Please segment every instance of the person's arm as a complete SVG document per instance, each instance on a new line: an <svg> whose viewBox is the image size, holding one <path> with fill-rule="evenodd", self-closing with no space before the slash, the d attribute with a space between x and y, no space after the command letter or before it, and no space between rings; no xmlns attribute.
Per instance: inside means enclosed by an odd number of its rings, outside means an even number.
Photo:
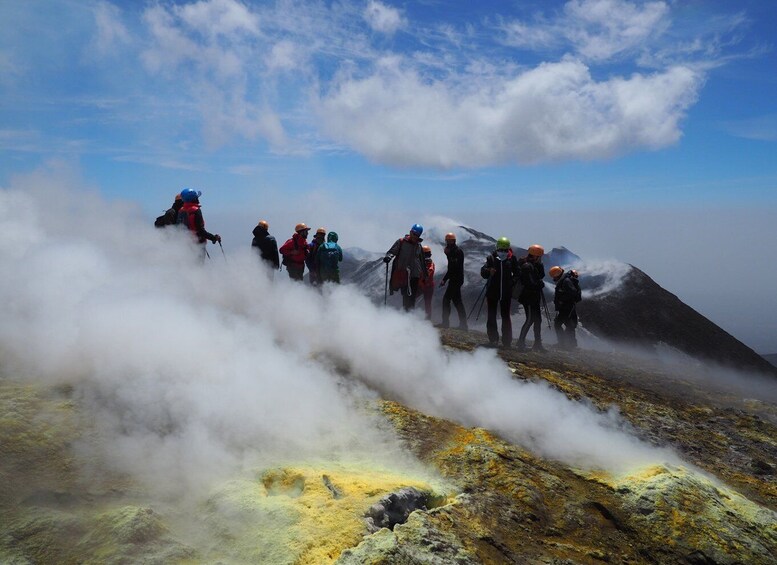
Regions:
<svg viewBox="0 0 777 565"><path fill-rule="evenodd" d="M270 251L270 258L276 270L280 268L279 254L277 246L277 242L274 237L268 237L268 248Z"/></svg>
<svg viewBox="0 0 777 565"><path fill-rule="evenodd" d="M196 234L198 238L202 241L209 240L213 243L222 240L218 234L212 234L205 229L204 217L203 216L201 210L197 210L197 212L195 215L195 222Z"/></svg>
<svg viewBox="0 0 777 565"><path fill-rule="evenodd" d="M398 239L386 253L384 258L384 262L388 263L395 257L396 257L399 252L401 245L401 239Z"/></svg>

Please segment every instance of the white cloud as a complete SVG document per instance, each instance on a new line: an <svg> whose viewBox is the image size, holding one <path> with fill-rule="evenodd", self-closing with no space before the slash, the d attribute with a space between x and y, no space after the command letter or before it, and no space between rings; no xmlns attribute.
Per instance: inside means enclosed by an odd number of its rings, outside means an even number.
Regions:
<svg viewBox="0 0 777 565"><path fill-rule="evenodd" d="M230 36L237 33L245 33L252 36L259 32L259 18L240 2L233 0L201 0L196 2L174 7L175 11L186 25L193 29L207 34L212 37L220 35L225 36Z"/></svg>
<svg viewBox="0 0 777 565"><path fill-rule="evenodd" d="M767 114L751 118L740 120L723 122L722 127L724 130L737 137L761 141L777 141L777 114Z"/></svg>
<svg viewBox="0 0 777 565"><path fill-rule="evenodd" d="M400 11L375 0L371 0L365 9L364 14L365 19L373 30L388 35L392 35L399 29L405 25L405 23Z"/></svg>
<svg viewBox="0 0 777 565"><path fill-rule="evenodd" d="M562 23L567 37L582 56L595 60L605 60L617 54L638 48L650 37L660 34L666 27L669 8L665 2L634 3L622 0L572 0L565 5L564 10L566 17Z"/></svg>
<svg viewBox="0 0 777 565"><path fill-rule="evenodd" d="M473 167L512 162L529 163L552 160L605 158L642 148L657 148L676 142L681 134L679 124L686 110L695 100L703 77L689 68L677 67L650 75L640 75L597 82L583 62L569 59L556 63L546 63L512 77L496 79L462 91L454 81L426 81L414 68L405 68L399 59L385 59L372 75L365 78L343 77L320 103L320 116L330 135L362 152L373 160L400 166Z"/></svg>
<svg viewBox="0 0 777 565"><path fill-rule="evenodd" d="M107 56L115 52L131 42L131 37L129 32L121 20L121 10L116 6L107 2L101 1L93 7L95 22L97 29L95 41L95 47L96 51L99 56Z"/></svg>
<svg viewBox="0 0 777 565"><path fill-rule="evenodd" d="M669 25L669 6L664 2L635 3L624 0L571 0L566 3L562 12L554 19L538 19L531 24L521 21L510 21L504 24L505 40L510 45L535 49L556 48L569 48L576 55L590 61L604 61L616 56L633 51L641 51L647 48L647 43L661 35Z"/></svg>

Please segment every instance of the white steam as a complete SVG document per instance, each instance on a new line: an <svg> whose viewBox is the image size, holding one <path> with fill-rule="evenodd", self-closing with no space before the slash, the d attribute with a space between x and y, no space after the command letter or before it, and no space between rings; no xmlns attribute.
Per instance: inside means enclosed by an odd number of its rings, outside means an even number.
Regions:
<svg viewBox="0 0 777 565"><path fill-rule="evenodd" d="M378 394L469 426L483 426L542 454L574 465L617 469L674 457L671 453L651 448L621 430L624 425L615 413L603 414L569 399L546 385L514 380L505 365L490 351L446 353L432 327L412 316L376 307L349 286L327 289L323 294L262 269L256 256L248 251L225 258L210 244L212 260L201 264L187 234L171 229L157 231L125 204L109 204L70 189L52 189L56 181L36 175L0 192L0 218L7 234L0 242L0 349L5 377L73 384L86 413L94 417L101 439L98 450L120 470L184 488L245 466L271 463L281 459L361 457L385 464L401 464L396 442L363 405Z"/></svg>

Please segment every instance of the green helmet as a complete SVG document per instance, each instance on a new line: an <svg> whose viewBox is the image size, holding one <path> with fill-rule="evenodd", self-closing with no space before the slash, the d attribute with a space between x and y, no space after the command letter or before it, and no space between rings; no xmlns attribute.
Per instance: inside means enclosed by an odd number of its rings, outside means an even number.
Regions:
<svg viewBox="0 0 777 565"><path fill-rule="evenodd" d="M500 237L497 241L496 245L496 249L499 250L508 250L510 247L510 240L506 237Z"/></svg>

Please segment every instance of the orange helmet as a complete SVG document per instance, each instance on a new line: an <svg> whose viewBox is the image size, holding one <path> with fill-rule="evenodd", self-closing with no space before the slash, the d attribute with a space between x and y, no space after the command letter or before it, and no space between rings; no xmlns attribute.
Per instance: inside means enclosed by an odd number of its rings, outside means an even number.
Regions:
<svg viewBox="0 0 777 565"><path fill-rule="evenodd" d="M327 232L325 228L323 227L321 227L316 230L316 234L326 235Z"/></svg>
<svg viewBox="0 0 777 565"><path fill-rule="evenodd" d="M258 227L260 227L265 230L267 230L269 229L269 225L267 221L263 220L260 220L258 223Z"/></svg>
<svg viewBox="0 0 777 565"><path fill-rule="evenodd" d="M534 244L529 246L528 250L528 254L535 257L542 257L544 254L544 248L538 244Z"/></svg>
<svg viewBox="0 0 777 565"><path fill-rule="evenodd" d="M549 274L551 278L556 279L561 276L564 272L564 269L559 266L554 266L549 269Z"/></svg>
<svg viewBox="0 0 777 565"><path fill-rule="evenodd" d="M445 239L446 242L452 241L454 242L456 241L456 237L454 233L450 232L446 234L444 239Z"/></svg>
<svg viewBox="0 0 777 565"><path fill-rule="evenodd" d="M304 223L298 223L295 227L295 232L298 232L307 230L311 229Z"/></svg>
<svg viewBox="0 0 777 565"><path fill-rule="evenodd" d="M422 249L425 254L427 253L431 255L431 250L430 246L426 245L424 245L423 244Z"/></svg>

